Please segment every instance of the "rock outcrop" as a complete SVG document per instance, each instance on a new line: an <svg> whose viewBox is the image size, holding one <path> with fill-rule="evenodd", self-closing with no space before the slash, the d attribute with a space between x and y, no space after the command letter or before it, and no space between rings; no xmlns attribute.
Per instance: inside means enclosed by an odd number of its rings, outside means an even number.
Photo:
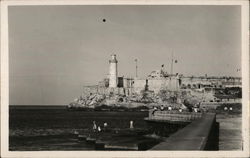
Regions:
<svg viewBox="0 0 250 158"><path fill-rule="evenodd" d="M71 103L67 106L70 108L91 108L93 109L97 107L103 106L103 105L111 107L116 107L135 108L144 106L149 108L162 106L166 108L170 106L174 109L181 109L179 108L185 109L188 107L192 107L196 106L201 102L201 98L194 96L190 93L186 92L175 92L171 91L163 90L156 94L154 92L146 90L142 90L140 94L132 94L127 96L125 95L116 94L112 93L106 94L90 93L87 95L85 94L76 99Z"/></svg>
<svg viewBox="0 0 250 158"><path fill-rule="evenodd" d="M106 97L105 95L97 94L90 94L86 96L80 96L80 97L75 99L74 102L71 103L67 106L70 108L94 108L94 107L99 105L104 101Z"/></svg>

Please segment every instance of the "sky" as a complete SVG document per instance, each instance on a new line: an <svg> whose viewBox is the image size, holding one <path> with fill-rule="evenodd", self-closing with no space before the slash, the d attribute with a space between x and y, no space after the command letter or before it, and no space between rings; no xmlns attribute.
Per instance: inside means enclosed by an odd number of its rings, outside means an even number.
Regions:
<svg viewBox="0 0 250 158"><path fill-rule="evenodd" d="M161 65L164 64L167 71L170 72L171 58L171 53L178 62L174 64L174 72L179 74L199 76L207 74L209 76L240 76L240 72L236 72L241 66L241 13L240 6L154 6L13 6L9 7L9 79L10 101L10 105L66 105L72 101L81 94L82 87L86 85L94 85L106 77L108 73L110 54L116 54L118 62L118 76L135 77L135 59L138 59L138 73L140 78L145 78L151 71L160 69Z"/></svg>

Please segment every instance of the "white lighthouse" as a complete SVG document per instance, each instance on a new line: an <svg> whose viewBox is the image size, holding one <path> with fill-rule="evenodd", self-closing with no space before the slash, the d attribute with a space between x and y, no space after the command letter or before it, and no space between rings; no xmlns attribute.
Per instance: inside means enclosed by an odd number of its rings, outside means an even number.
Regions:
<svg viewBox="0 0 250 158"><path fill-rule="evenodd" d="M117 66L118 60L117 62L116 55L114 54L111 55L111 60L109 60L109 87L117 87L118 81L117 74L118 76L117 71Z"/></svg>

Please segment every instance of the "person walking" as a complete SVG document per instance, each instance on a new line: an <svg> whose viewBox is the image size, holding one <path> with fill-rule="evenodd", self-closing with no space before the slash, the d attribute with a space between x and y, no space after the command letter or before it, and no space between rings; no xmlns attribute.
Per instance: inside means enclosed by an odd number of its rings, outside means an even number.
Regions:
<svg viewBox="0 0 250 158"><path fill-rule="evenodd" d="M132 119L130 122L130 129L133 129L134 128Z"/></svg>
<svg viewBox="0 0 250 158"><path fill-rule="evenodd" d="M108 125L106 121L105 123L104 121L103 130L106 131Z"/></svg>
<svg viewBox="0 0 250 158"><path fill-rule="evenodd" d="M164 106L162 104L160 108L161 110L162 112L164 110Z"/></svg>
<svg viewBox="0 0 250 158"><path fill-rule="evenodd" d="M101 132L101 128L102 127L98 126L98 132Z"/></svg>
<svg viewBox="0 0 250 158"><path fill-rule="evenodd" d="M93 131L96 132L97 128L97 126L94 120L93 123Z"/></svg>

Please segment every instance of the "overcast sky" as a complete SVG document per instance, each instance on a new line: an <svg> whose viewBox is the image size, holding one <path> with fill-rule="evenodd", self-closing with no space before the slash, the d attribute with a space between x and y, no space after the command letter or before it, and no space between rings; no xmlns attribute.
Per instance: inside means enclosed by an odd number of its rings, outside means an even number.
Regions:
<svg viewBox="0 0 250 158"><path fill-rule="evenodd" d="M17 6L9 8L9 32L10 98L10 104L35 105L42 105L67 104L80 95L83 85L92 85L103 79L108 73L108 61L111 54L116 54L118 59L118 70L119 76L126 76L133 77L135 74L135 64L134 59L138 59L139 71L139 77L143 78L153 70L158 70L163 63L170 72L171 51L179 62L174 65L174 71L186 75L222 75L238 76L241 74L236 71L241 66L241 45L240 6ZM106 18L106 22L102 21Z"/></svg>

